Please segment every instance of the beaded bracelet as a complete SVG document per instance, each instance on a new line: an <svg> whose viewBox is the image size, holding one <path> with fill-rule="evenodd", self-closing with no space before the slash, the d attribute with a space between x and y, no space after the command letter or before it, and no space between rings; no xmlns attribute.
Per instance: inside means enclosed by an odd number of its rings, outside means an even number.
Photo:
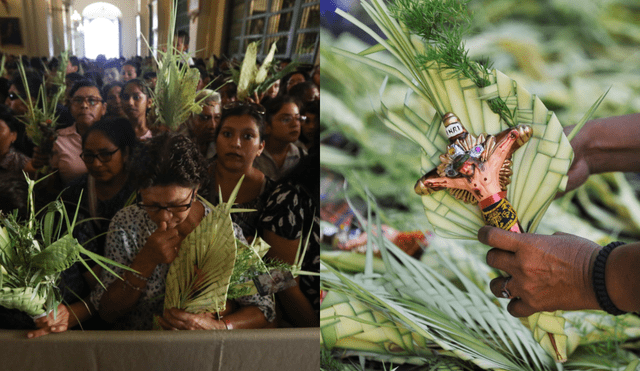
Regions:
<svg viewBox="0 0 640 371"><path fill-rule="evenodd" d="M605 270L606 262L610 253L617 247L625 244L624 242L616 241L618 242L613 242L605 246L598 252L593 269L593 286L599 306L608 313L614 315L620 315L628 313L617 308L610 298L606 289L605 276Z"/></svg>
<svg viewBox="0 0 640 371"><path fill-rule="evenodd" d="M125 278L124 281L125 284L133 289L137 291L142 292L144 291L144 288L141 288L132 284L130 281Z"/></svg>
<svg viewBox="0 0 640 371"><path fill-rule="evenodd" d="M131 274L135 277L143 281L147 282L150 279L147 277L145 277L141 275L136 272L130 271Z"/></svg>

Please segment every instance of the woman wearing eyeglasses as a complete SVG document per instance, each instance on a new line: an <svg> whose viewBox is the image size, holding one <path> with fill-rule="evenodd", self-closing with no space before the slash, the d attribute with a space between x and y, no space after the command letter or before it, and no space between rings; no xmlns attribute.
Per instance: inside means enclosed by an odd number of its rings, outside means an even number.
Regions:
<svg viewBox="0 0 640 371"><path fill-rule="evenodd" d="M73 125L58 130L58 136L54 144L50 163L52 168L59 171L59 175L61 180L64 185L69 185L71 182L87 172L87 168L80 157L82 149L82 137L89 127L102 118L106 111L106 106L100 90L94 82L87 80L83 80L76 83L72 88L70 92L70 111L75 121Z"/></svg>
<svg viewBox="0 0 640 371"><path fill-rule="evenodd" d="M77 203L80 202L78 220L83 221L74 227L74 237L88 250L104 256L104 245L111 218L128 203L133 201L134 190L129 179L128 160L137 144L137 140L129 122L123 118L103 118L87 129L83 137L82 152L80 156L88 168L88 172L72 183L62 196L71 214L75 212ZM36 320L37 330L29 332L28 337L37 337L53 332L62 332L74 327L81 322L84 329L105 329L106 325L97 318L91 318L95 310L90 306L88 296L91 290L97 283L92 274L85 269L84 265L77 263L62 272L62 295L66 302L58 307L57 316L50 315ZM78 297L87 299L79 302ZM94 272L100 271L96 265Z"/></svg>
<svg viewBox="0 0 640 371"><path fill-rule="evenodd" d="M146 140L152 137L152 133L149 126L148 114L153 104L153 100L151 96L151 89L141 80L136 78L127 81L121 91L120 96L122 106L125 114L132 126L139 140Z"/></svg>
<svg viewBox="0 0 640 371"><path fill-rule="evenodd" d="M135 180L138 193L137 205L127 207L118 212L111 221L105 248L105 256L130 267L139 273L124 272L120 269L113 270L125 279L121 281L112 275L103 273L101 279L107 290L98 285L91 295L91 301L103 319L114 324L116 329L152 329L154 315L160 316L159 323L166 329L203 329L258 328L268 325L273 316L273 301L269 298L245 297L228 304L224 314L225 322L218 320L214 314L191 314L175 308L163 308L165 281L169 266L177 256L182 240L191 233L211 210L196 198L201 185L206 176L206 162L194 144L183 135L165 132L143 142L133 157L131 178ZM236 236L242 238L242 233L236 226Z"/></svg>
<svg viewBox="0 0 640 371"><path fill-rule="evenodd" d="M289 96L282 96L265 103L266 113L266 123L265 132L266 136L264 153L254 161L254 166L272 179L277 180L289 173L299 161L302 156L306 155L305 150L299 147L294 144L299 138L301 131L301 124L306 120L305 116L300 115L299 111L300 103L296 98Z"/></svg>

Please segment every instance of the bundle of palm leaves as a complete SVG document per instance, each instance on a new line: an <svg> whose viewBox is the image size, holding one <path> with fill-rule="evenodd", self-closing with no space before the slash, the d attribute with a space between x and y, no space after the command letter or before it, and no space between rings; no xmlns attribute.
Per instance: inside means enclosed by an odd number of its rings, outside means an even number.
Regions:
<svg viewBox="0 0 640 371"><path fill-rule="evenodd" d="M177 1L171 1L172 7L167 34L166 51L157 50L158 57L154 56L157 66L157 80L155 90L153 95L155 110L157 117L156 125L163 125L175 131L179 126L187 120L192 113L201 113L201 103L208 97L204 97L196 101L198 83L200 78L199 69L191 68L188 63L189 55L178 50L174 44L177 13Z"/></svg>
<svg viewBox="0 0 640 371"><path fill-rule="evenodd" d="M408 256L386 238L376 236L376 245L380 246L384 269L375 268L373 250L369 247L365 259L352 264L350 273L340 272L334 262L337 258L327 259L322 255L323 268L321 286L326 293L321 304L321 346L331 351L335 357L357 357L388 363L422 365L424 369L453 370L485 369L490 370L637 370L640 359L632 353L623 349L619 343L637 337L640 331L640 322L634 314L617 317L598 311L583 311L563 313L569 359L564 364L558 363L540 347L535 338L531 336L528 322L515 319L506 310L506 303L495 299L488 289L490 269L483 260L483 256L468 248L461 254L454 253L446 240L432 241L426 255L434 264L427 265ZM538 327L550 332L557 322L554 318L538 319ZM374 220L371 211L365 224L368 229L381 227L380 220ZM347 260L351 260L350 252L338 252ZM377 208L375 200L370 199L371 210ZM365 218L356 214L360 220Z"/></svg>
<svg viewBox="0 0 640 371"><path fill-rule="evenodd" d="M270 275L276 270L283 272L291 272L293 277L308 273L300 270L306 247L298 250L298 256L292 266L274 260L262 261L270 246L257 235L249 246L235 237L231 216L232 212L250 212L255 210L232 208L236 196L240 188L241 180L230 195L229 202L223 202L221 194L219 204L215 206L202 199L212 210L186 238L182 243L178 257L172 262L166 279L165 308L179 308L191 313L221 312L225 309L227 300L255 294L259 292L254 279L261 275Z"/></svg>
<svg viewBox="0 0 640 371"><path fill-rule="evenodd" d="M0 214L0 305L22 311L32 316L39 316L50 311L56 311L58 306L62 301L59 288L61 273L75 263L80 262L98 279L85 261L87 257L107 271L115 275L107 264L130 270L131 269L87 250L72 236L73 229L77 222L77 211L71 220L61 200L55 200L36 213L34 209L33 189L35 184L47 178L34 182L25 175L28 185L28 201L29 215L27 220L20 220L17 211L7 214Z"/></svg>
<svg viewBox="0 0 640 371"><path fill-rule="evenodd" d="M26 125L26 133L33 143L40 148L40 151L45 154L50 154L57 136L56 127L58 116L56 112L58 103L65 91L65 85L54 87L55 93L50 96L47 93L46 82L43 81L39 89L35 103L31 98L32 96L29 86L24 65L19 60L18 68L26 93L27 97L19 97L28 109L27 114L18 118Z"/></svg>

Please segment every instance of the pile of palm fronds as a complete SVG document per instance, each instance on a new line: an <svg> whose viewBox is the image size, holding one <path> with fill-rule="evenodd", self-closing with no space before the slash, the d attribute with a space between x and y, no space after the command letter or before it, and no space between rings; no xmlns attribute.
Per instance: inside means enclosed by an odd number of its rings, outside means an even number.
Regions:
<svg viewBox="0 0 640 371"><path fill-rule="evenodd" d="M568 361L563 364L556 363L550 355L544 351L530 334L527 324L511 316L506 310L507 301L496 299L488 289L488 283L495 274L486 264L480 247L461 247L463 254L454 253L444 239L432 241L425 257L426 264L409 257L384 237L374 237L376 245L381 246L384 269L375 269L373 251L369 249L365 258L351 265L352 274L338 271L333 260L352 260L352 252L336 252L331 260L325 259L323 253L322 289L327 292L321 304L321 345L338 357L356 356L384 362L403 363L433 367L439 363L439 370L475 369L504 370L636 370L640 359L619 344L627 340L640 336L640 319L633 314L615 317L600 311L583 311L563 313L562 317L566 323L563 330L567 335ZM380 228L380 221L374 223L369 213L367 228ZM451 362L446 368L441 361ZM583 221L583 228L592 229ZM553 318L550 327L557 322Z"/></svg>
<svg viewBox="0 0 640 371"><path fill-rule="evenodd" d="M75 263L80 262L98 279L85 261L84 255L109 272L116 275L106 264L110 264L125 269L129 268L87 250L71 235L76 224L77 211L71 220L61 200L55 200L36 213L34 209L33 188L37 184L25 175L28 186L28 201L29 215L27 220L20 220L17 211L7 214L0 214L0 305L9 308L14 308L33 316L38 316L53 310L55 312L62 301L59 288L61 273Z"/></svg>

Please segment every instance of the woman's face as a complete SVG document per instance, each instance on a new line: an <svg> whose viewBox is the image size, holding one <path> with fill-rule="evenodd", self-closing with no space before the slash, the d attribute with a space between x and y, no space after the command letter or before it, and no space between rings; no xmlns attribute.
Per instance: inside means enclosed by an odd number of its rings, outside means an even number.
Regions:
<svg viewBox="0 0 640 371"><path fill-rule="evenodd" d="M216 129L220 123L221 115L221 105L217 103L213 103L212 105L206 105L202 107L202 112L199 114L194 114L192 117L192 121L193 133L199 142L209 142L214 140L215 132Z"/></svg>
<svg viewBox="0 0 640 371"><path fill-rule="evenodd" d="M104 183L109 182L119 175L124 172L127 155L122 152L106 135L99 131L93 131L86 137L83 147L83 157L89 173L99 182ZM92 158L87 160L87 155Z"/></svg>
<svg viewBox="0 0 640 371"><path fill-rule="evenodd" d="M135 121L139 118L146 115L147 109L151 108L152 100L148 98L137 84L133 83L127 85L121 93L121 102L125 114L129 119L131 121Z"/></svg>
<svg viewBox="0 0 640 371"><path fill-rule="evenodd" d="M304 75L299 73L295 73L297 74L292 75L287 82L287 92L294 86L299 83L305 82L306 81Z"/></svg>
<svg viewBox="0 0 640 371"><path fill-rule="evenodd" d="M229 116L222 122L220 131L216 140L216 148L219 164L230 170L245 170L251 167L255 158L261 154L264 148L264 141L260 138L258 126L252 116L248 115L240 116Z"/></svg>
<svg viewBox="0 0 640 371"><path fill-rule="evenodd" d="M319 89L315 86L311 87L313 88L306 89L303 96L303 100L306 102L310 102L319 100L320 98L320 93Z"/></svg>
<svg viewBox="0 0 640 371"><path fill-rule="evenodd" d="M185 206L191 204L197 194L197 190L187 187L176 185L167 185L165 186L154 186L140 190L139 192L142 203L151 220L158 226L163 222L167 222L167 228L170 229L174 228L183 222L189 215L192 208ZM163 209L158 207L168 207L169 209Z"/></svg>
<svg viewBox="0 0 640 371"><path fill-rule="evenodd" d="M124 117L125 115L122 105L120 94L123 89L119 86L113 86L107 94L107 109L110 114L115 116Z"/></svg>
<svg viewBox="0 0 640 371"><path fill-rule="evenodd" d="M102 101L102 97L97 87L90 86L79 88L70 99L70 111L78 126L88 127L100 119L106 112L106 104Z"/></svg>
<svg viewBox="0 0 640 371"><path fill-rule="evenodd" d="M17 132L11 130L4 120L0 120L0 159L4 157L8 152L12 144L17 138Z"/></svg>
<svg viewBox="0 0 640 371"><path fill-rule="evenodd" d="M301 130L301 119L298 106L294 103L285 103L278 112L271 117L271 122L267 123L266 132L270 140L275 140L292 143L298 140Z"/></svg>
<svg viewBox="0 0 640 371"><path fill-rule="evenodd" d="M301 126L301 131L304 136L309 139L313 139L315 137L317 128L317 115L309 113L306 114L307 119Z"/></svg>
<svg viewBox="0 0 640 371"><path fill-rule="evenodd" d="M130 65L124 65L122 69L122 82L126 82L132 79L137 78L136 68Z"/></svg>
<svg viewBox="0 0 640 371"><path fill-rule="evenodd" d="M273 83L266 92L265 95L269 97L274 98L278 95L280 87L280 80L275 80L277 81Z"/></svg>

